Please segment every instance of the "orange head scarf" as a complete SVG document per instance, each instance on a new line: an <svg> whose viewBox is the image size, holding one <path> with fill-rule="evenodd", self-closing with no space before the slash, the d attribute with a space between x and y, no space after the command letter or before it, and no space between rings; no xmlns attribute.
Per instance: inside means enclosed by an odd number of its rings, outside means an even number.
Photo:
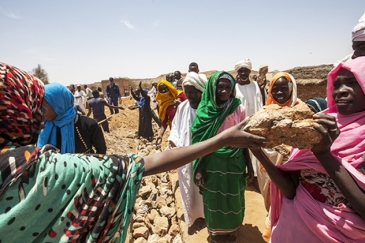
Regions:
<svg viewBox="0 0 365 243"><path fill-rule="evenodd" d="M297 101L297 87L296 82L293 76L286 72L280 72L273 76L273 77L270 82L270 86L268 91L268 95L266 103L266 105L275 104L279 105L280 106L287 106L291 107L295 105ZM272 90L275 83L280 77L283 77L288 81L289 89L291 93L291 97L284 103L280 103L274 99L274 97L272 95Z"/></svg>
<svg viewBox="0 0 365 243"><path fill-rule="evenodd" d="M182 92L182 91L176 89L169 81L165 80L160 80L157 84L156 91L157 89L156 101L158 102L159 108L159 117L161 121L164 121L166 114L167 108L171 105L173 105L175 100ZM167 87L169 91L165 93L163 93L159 92L159 86L163 84ZM171 124L171 121L168 121L168 124Z"/></svg>

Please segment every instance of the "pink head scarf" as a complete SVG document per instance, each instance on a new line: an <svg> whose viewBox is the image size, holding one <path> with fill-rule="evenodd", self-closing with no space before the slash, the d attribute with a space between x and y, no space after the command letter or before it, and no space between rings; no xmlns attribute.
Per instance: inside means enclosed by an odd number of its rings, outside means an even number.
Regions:
<svg viewBox="0 0 365 243"><path fill-rule="evenodd" d="M279 189L272 182L271 187L271 217L273 227L278 221L281 213L293 210L292 214L299 218L301 222L304 222L311 231L311 235L303 235L302 237L309 239L316 237L324 242L342 242L335 240L342 239L348 241L351 239L362 239L358 242L365 242L365 220L358 215L352 210L346 206L336 207L327 204L321 203L312 198L310 194L299 183L295 198L288 203L288 199L284 198ZM364 161L365 155L365 111L347 115L338 114L335 102L332 97L333 83L339 70L343 68L352 72L365 94L365 57L359 57L345 63L341 63L329 73L328 78L327 89L328 109L323 112L336 117L337 123L341 133L331 146L331 152L340 162L352 176L358 185L365 191L365 176L356 170L357 166ZM285 171L293 171L307 169L312 169L327 174L326 171L310 150L304 150L294 149L287 163L278 167ZM273 232L275 235L286 234L280 230L296 230L301 225L296 225L294 218L283 227L278 227ZM293 207L287 206L288 205L293 205Z"/></svg>

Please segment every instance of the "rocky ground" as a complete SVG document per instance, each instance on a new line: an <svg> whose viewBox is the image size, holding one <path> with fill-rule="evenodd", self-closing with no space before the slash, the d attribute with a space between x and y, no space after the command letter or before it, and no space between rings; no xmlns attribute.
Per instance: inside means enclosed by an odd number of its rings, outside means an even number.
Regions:
<svg viewBox="0 0 365 243"><path fill-rule="evenodd" d="M136 209L129 227L129 232L126 242L144 243L145 242L163 243L196 242L207 242L208 235L206 227L199 229L195 227L189 230L184 221L183 213L176 169L168 172L153 176L145 177L139 191L134 209ZM169 134L169 130L166 131L163 141L161 145L156 145L155 141L149 142L144 139L140 139L134 138L138 128L138 109L132 110L127 108L134 103L129 97L125 97L122 104L126 109L117 114L112 116L109 124L111 132L105 134L108 149L107 154L123 154L127 152L131 152L145 155L162 151L166 146L166 141ZM254 186L249 186L246 191L246 209L245 218L241 228L238 234L238 243L248 242L263 243L261 235L264 229L264 225L266 213L262 197ZM154 128L157 134L158 126L154 123ZM109 110L105 111L108 115Z"/></svg>

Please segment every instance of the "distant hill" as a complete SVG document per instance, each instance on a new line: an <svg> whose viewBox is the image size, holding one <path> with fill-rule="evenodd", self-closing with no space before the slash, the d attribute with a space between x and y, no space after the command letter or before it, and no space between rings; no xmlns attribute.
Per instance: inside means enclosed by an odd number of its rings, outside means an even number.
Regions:
<svg viewBox="0 0 365 243"><path fill-rule="evenodd" d="M334 68L333 64L325 64L321 65L313 66L295 67L291 69L285 70L285 71L293 75L293 76L299 84L324 82L325 81L330 70ZM162 74L157 77L153 78L146 78L142 79L134 78L126 78L133 87L137 87L140 81L142 81L143 87L150 88L152 82L157 82L162 79L166 79L166 76L168 73ZM266 74L268 81L279 71L275 70ZM96 87L101 87L101 81L90 84L87 84L89 88ZM217 70L210 70L208 71L200 72L205 74L209 78ZM226 71L235 77L238 73L234 70L229 70L231 71ZM251 75L252 76L256 74L257 75L259 71L252 70ZM182 73L182 77L185 77L187 73Z"/></svg>

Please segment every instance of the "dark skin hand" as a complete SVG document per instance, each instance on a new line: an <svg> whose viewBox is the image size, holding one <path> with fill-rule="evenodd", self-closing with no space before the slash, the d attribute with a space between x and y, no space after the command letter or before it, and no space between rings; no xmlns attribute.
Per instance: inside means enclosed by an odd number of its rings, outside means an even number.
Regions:
<svg viewBox="0 0 365 243"><path fill-rule="evenodd" d="M330 151L330 148L334 140L339 136L340 132L337 128L337 124L334 117L324 114L317 114L313 116L318 124L315 124L315 128L321 133L323 138L321 142L317 145L312 148L312 151L316 157L325 169L328 174L335 183L354 209L361 217L365 219L365 193L357 184L350 174L343 165L339 162L339 158L335 157Z"/></svg>
<svg viewBox="0 0 365 243"><path fill-rule="evenodd" d="M144 157L145 165L145 171L144 175L146 176L166 171L180 167L198 158L213 152L224 146L228 146L246 148L261 147L265 139L265 138L250 134L242 131L242 127L247 123L247 119L238 124L209 139L193 145L165 151Z"/></svg>
<svg viewBox="0 0 365 243"><path fill-rule="evenodd" d="M285 172L277 168L265 155L260 148L251 149L252 152L261 163L267 172L270 178L282 192L287 198L292 199L296 196L296 189L299 183L299 171L293 171ZM316 122L313 126L322 133L322 138L327 136L323 134L325 127L337 127L336 122L334 117L324 114L315 114L313 117ZM324 139L318 144L312 148L312 153L321 153L324 151L330 151L330 147L335 138L339 135L339 129L331 132L332 139L330 144L325 143Z"/></svg>
<svg viewBox="0 0 365 243"><path fill-rule="evenodd" d="M164 134L164 131L165 133L167 127L161 126L158 134L156 138L156 144L160 144L162 142L162 138Z"/></svg>
<svg viewBox="0 0 365 243"><path fill-rule="evenodd" d="M333 142L340 134L335 118L329 115L320 113L313 115L315 121L314 128L320 132L322 136L322 141L311 149L313 153L325 169L328 174L338 187L345 197L360 216L365 219L365 193L357 184L345 167L339 162L339 158L335 157L330 151ZM295 197L297 187L299 183L299 171L284 172L276 168L275 165L270 162L262 152L260 148L252 149L251 150L260 161L268 173L271 179L287 198L292 199Z"/></svg>

